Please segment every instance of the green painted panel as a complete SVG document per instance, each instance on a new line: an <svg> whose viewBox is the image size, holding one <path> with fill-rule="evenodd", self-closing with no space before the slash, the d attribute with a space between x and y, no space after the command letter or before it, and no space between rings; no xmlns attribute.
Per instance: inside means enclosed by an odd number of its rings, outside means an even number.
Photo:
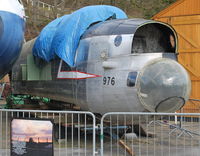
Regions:
<svg viewBox="0 0 200 156"><path fill-rule="evenodd" d="M51 63L46 64L46 65L41 68L37 67L34 62L34 59L31 53L29 56L28 54L27 61L27 73L28 79L26 80L32 80L30 81L39 80L52 80L51 69Z"/></svg>
<svg viewBox="0 0 200 156"><path fill-rule="evenodd" d="M27 65L25 64L21 64L22 72L22 80L27 80Z"/></svg>
<svg viewBox="0 0 200 156"><path fill-rule="evenodd" d="M26 80L40 80L40 69L35 65L33 56L31 55L33 54L31 54L27 56L27 73L28 79Z"/></svg>
<svg viewBox="0 0 200 156"><path fill-rule="evenodd" d="M51 63L48 63L47 65L42 68L40 75L40 80L52 80L51 69Z"/></svg>

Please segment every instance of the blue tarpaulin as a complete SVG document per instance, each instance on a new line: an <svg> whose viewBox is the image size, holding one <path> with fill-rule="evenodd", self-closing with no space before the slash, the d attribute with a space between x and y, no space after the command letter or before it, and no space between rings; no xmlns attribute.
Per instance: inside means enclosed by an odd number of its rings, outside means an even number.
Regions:
<svg viewBox="0 0 200 156"><path fill-rule="evenodd" d="M66 15L55 20L48 24L42 31L38 37L34 45L33 50L33 55L48 61L53 60L56 55L58 56L63 60L70 66L74 66L74 60L76 52L79 42L80 39L83 34L90 25L97 22L104 21L112 17L119 19L127 18L127 16L121 9L111 6L104 5L100 5L98 6L91 6L85 7L76 11L69 15Z"/></svg>

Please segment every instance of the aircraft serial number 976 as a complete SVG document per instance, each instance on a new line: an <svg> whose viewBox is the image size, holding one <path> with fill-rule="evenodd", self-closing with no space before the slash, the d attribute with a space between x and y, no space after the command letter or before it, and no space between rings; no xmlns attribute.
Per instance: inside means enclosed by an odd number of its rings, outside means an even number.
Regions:
<svg viewBox="0 0 200 156"><path fill-rule="evenodd" d="M115 85L115 77L103 77L103 85Z"/></svg>

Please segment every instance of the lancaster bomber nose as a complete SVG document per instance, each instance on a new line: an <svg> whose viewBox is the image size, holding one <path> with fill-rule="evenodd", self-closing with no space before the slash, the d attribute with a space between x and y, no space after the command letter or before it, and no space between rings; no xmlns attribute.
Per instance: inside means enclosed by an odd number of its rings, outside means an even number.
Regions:
<svg viewBox="0 0 200 156"><path fill-rule="evenodd" d="M174 112L178 110L182 107L183 107L185 103L188 99L190 94L191 87L191 83L188 74L184 68L179 64L175 61L168 59L156 59L146 65L141 71L138 76L136 84L139 99L143 106L148 110L154 112Z"/></svg>

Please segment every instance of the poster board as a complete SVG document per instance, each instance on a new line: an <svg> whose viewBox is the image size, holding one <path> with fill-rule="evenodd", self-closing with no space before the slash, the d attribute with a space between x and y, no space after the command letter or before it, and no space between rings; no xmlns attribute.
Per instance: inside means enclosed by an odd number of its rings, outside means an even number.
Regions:
<svg viewBox="0 0 200 156"><path fill-rule="evenodd" d="M53 144L53 124L52 120L34 119L27 119L13 118L11 122L11 156L43 156L45 155L52 156L54 155Z"/></svg>

